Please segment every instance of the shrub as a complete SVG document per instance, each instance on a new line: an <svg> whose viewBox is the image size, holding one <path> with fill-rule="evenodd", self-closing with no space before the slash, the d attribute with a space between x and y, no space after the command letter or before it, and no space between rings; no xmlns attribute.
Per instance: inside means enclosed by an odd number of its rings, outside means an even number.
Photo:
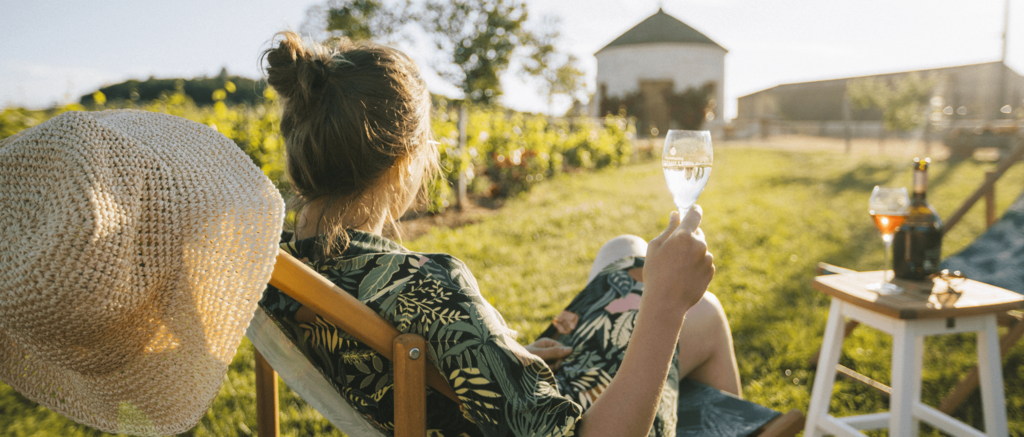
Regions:
<svg viewBox="0 0 1024 437"><path fill-rule="evenodd" d="M468 111L466 150L458 151L458 111L444 100L438 102L433 124L434 133L440 144L444 176L450 181L457 180L459 172L466 171L472 191L499 197L505 197L528 191L533 184L565 171L581 171L625 164L631 160L634 148L635 128L631 120L618 116L610 116L603 119L551 119L545 116L520 113L493 107L471 107ZM483 175L491 184L489 188L482 187L473 179Z"/></svg>
<svg viewBox="0 0 1024 437"><path fill-rule="evenodd" d="M451 202L453 181L465 170L473 193L488 196L505 197L528 191L536 183L566 171L575 172L625 164L633 157L635 128L629 119L612 115L603 119L552 119L545 116L520 113L495 107L474 106L469 109L466 150L458 149L458 111L442 98L436 104L432 124L439 151L443 171L437 180L428 182L426 210L433 213L443 212ZM87 107L75 104L44 111L33 111L17 108L7 109L0 113L0 139L40 123L66 110L137 109L176 115L210 126L234 141L275 184L284 195L289 191L285 171L284 140L279 131L280 113L275 92L267 87L259 104L227 104L232 89L216 89L213 105L197 105L193 99L181 91L161 93L155 100L139 105L130 100L117 100L107 104L94 104Z"/></svg>

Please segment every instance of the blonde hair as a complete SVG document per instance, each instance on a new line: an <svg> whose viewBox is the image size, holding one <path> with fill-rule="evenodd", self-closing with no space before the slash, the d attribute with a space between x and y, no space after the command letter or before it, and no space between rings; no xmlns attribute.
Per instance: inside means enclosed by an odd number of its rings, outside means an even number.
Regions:
<svg viewBox="0 0 1024 437"><path fill-rule="evenodd" d="M398 50L368 42L354 42L343 38L332 44L306 43L294 32L282 32L279 43L262 54L266 64L267 83L282 97L283 109L280 127L286 143L287 170L295 195L289 202L289 209L297 212L314 200L325 199L326 205L317 223L317 234L324 234L321 256L328 257L347 249L348 235L340 220L354 201L371 194L365 217L375 209L384 208L387 223L394 226L396 221L391 212L399 192L406 184L403 170L412 165L423 165L426 182L438 171L438 156L433 146L429 119L430 97L416 65L410 58ZM339 206L342 213L327 216Z"/></svg>

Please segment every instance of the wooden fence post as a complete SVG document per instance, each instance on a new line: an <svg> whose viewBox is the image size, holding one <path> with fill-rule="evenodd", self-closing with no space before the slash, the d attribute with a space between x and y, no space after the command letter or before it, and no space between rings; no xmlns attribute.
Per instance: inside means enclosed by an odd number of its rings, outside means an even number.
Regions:
<svg viewBox="0 0 1024 437"><path fill-rule="evenodd" d="M925 156L931 156L932 147L931 128L931 121L926 114L926 120L924 124L923 131L924 148L925 152Z"/></svg>
<svg viewBox="0 0 1024 437"><path fill-rule="evenodd" d="M844 122L843 125L845 145L845 153L849 155L852 151L852 109L848 93L844 93L841 108Z"/></svg>
<svg viewBox="0 0 1024 437"><path fill-rule="evenodd" d="M943 234L948 233L951 228L960 221L969 209L988 192L993 188L996 182L1008 168L1024 157L1024 141L1019 141L1014 151L1007 157L1005 157L991 175L986 175L986 180L961 206L958 210L953 213L945 222L943 230Z"/></svg>
<svg viewBox="0 0 1024 437"><path fill-rule="evenodd" d="M995 211L995 186L994 184L984 193L985 205L986 228L990 227L996 222ZM995 178L995 171L990 170L986 172L986 180L993 179Z"/></svg>
<svg viewBox="0 0 1024 437"><path fill-rule="evenodd" d="M465 153L467 144L468 111L465 103L461 103L459 106L458 129L459 133L459 144L458 149L460 157ZM457 209L461 211L465 209L468 203L467 194L467 180L465 171L459 170L458 179L456 183L456 191L457 195L456 204Z"/></svg>

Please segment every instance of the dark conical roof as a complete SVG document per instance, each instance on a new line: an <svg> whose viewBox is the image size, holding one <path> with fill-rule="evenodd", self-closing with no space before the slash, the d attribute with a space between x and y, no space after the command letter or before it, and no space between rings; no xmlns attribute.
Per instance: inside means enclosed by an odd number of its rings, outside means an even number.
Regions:
<svg viewBox="0 0 1024 437"><path fill-rule="evenodd" d="M726 50L703 34L677 19L669 15L660 8L657 12L632 28L597 52L616 46L663 42L676 43L696 43L709 44Z"/></svg>

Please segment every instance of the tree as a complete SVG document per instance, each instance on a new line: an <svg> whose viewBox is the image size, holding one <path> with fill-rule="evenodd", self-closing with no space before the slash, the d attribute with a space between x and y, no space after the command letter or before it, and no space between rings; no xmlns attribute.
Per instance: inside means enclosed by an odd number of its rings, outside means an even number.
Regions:
<svg viewBox="0 0 1024 437"><path fill-rule="evenodd" d="M509 67L514 57L529 53L527 61L544 83L542 90L551 101L557 95L575 96L583 87L582 74L576 57L558 53L555 48L558 21L550 18L544 25L545 32L536 37L523 27L529 17L525 0L328 0L325 4L311 7L303 31L320 40L345 36L354 39L370 39L394 44L401 41L413 42L415 26L427 34L438 50L430 65L443 78L463 91L466 100L474 103L493 104L502 95L501 76Z"/></svg>
<svg viewBox="0 0 1024 437"><path fill-rule="evenodd" d="M537 78L541 80L540 90L547 98L548 110L550 114L555 96L562 95L575 99L579 93L585 88L584 73L580 70L578 58L574 55L559 53L556 49L556 44L560 36L559 32L560 22L556 17L547 17L543 20L542 29L538 32L531 32L526 34L528 44L533 52L524 60L522 72L524 76Z"/></svg>
<svg viewBox="0 0 1024 437"><path fill-rule="evenodd" d="M931 76L922 76L917 73L911 73L899 77L894 80L867 78L852 80L847 84L847 93L854 107L862 109L874 108L882 111L883 125L886 130L893 131L909 131L920 125L923 120L923 109L928 103L937 81Z"/></svg>
<svg viewBox="0 0 1024 437"><path fill-rule="evenodd" d="M424 10L418 21L432 37L439 52L443 54L433 66L440 76L459 87L470 102L492 104L502 93L500 75L506 70L519 43L527 39L523 26L528 16L526 3L520 0L425 0Z"/></svg>
<svg viewBox="0 0 1024 437"><path fill-rule="evenodd" d="M552 96L561 95L576 99L579 93L585 90L584 72L580 69L579 60L574 54L568 54L564 59L554 70L554 75L550 79L546 78L546 91L549 96L549 107Z"/></svg>
<svg viewBox="0 0 1024 437"><path fill-rule="evenodd" d="M344 36L354 40L371 40L392 42L402 38L401 32L411 18L411 0L328 0L325 4L312 6L307 12L307 19L303 27L305 33L317 36L317 39L331 39ZM324 31L328 35L321 35Z"/></svg>

